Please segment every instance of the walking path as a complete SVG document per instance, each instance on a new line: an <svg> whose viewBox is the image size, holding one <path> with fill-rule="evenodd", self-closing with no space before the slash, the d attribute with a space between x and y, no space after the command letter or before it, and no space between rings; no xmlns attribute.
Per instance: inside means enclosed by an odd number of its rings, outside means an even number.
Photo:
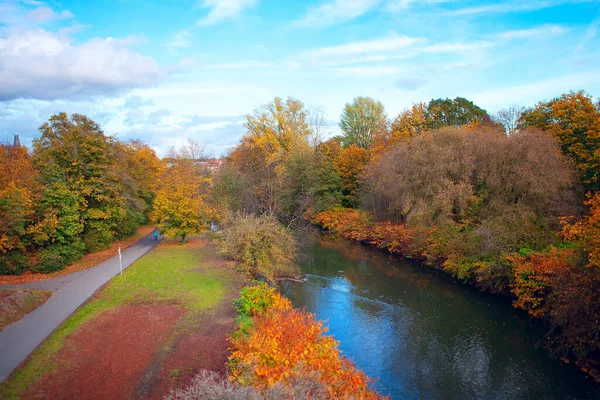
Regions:
<svg viewBox="0 0 600 400"><path fill-rule="evenodd" d="M49 290L54 292L47 302L30 313L20 320L4 328L0 333L0 383L5 380L12 371L27 358L32 351L99 288L120 272L119 257L115 256L94 267L45 281L34 282L14 285L0 285L0 289L11 289L16 288ZM124 269L151 249L158 243L151 233L126 249L122 251L122 263Z"/></svg>

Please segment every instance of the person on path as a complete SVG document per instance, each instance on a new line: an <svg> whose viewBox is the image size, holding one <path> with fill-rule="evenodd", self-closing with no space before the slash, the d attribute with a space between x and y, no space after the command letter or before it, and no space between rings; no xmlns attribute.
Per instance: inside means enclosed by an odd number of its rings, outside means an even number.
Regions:
<svg viewBox="0 0 600 400"><path fill-rule="evenodd" d="M156 241L158 238L159 232L158 228L155 228L154 231L154 240Z"/></svg>

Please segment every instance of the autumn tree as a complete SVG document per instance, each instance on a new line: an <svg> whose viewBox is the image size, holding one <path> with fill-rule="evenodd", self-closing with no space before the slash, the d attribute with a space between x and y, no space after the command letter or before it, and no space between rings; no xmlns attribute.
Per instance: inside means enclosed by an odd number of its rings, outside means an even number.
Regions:
<svg viewBox="0 0 600 400"><path fill-rule="evenodd" d="M430 129L431 124L427 116L427 104L423 103L414 103L411 107L404 110L392 121L389 131L382 132L375 137L371 151L374 159L378 158L380 154L397 143L410 140L412 138L422 134Z"/></svg>
<svg viewBox="0 0 600 400"><path fill-rule="evenodd" d="M352 103L347 103L340 118L340 122L339 126L342 131L341 141L345 148L353 144L368 150L372 144L375 135L387 129L387 118L383 104L369 97L364 97L360 96L354 99Z"/></svg>
<svg viewBox="0 0 600 400"><path fill-rule="evenodd" d="M539 103L533 108L526 111L519 121L522 127L535 127L551 133L557 140L564 154L573 159L578 173L586 189L591 190L600 190L600 107L598 103L594 104L592 97L584 92L580 91L562 95L549 101Z"/></svg>
<svg viewBox="0 0 600 400"><path fill-rule="evenodd" d="M245 212L271 215L284 220L288 215L285 209L290 210L283 203L290 204L289 197L284 201L290 190L287 169L291 165L288 161L291 154L302 155L311 152L308 140L312 132L309 123L309 114L302 102L290 98L286 100L275 98L272 102L258 108L252 115L248 115L245 127L247 131L241 142L231 153L229 157L229 162L241 175L245 183L244 192L240 195L246 200L243 206Z"/></svg>
<svg viewBox="0 0 600 400"><path fill-rule="evenodd" d="M126 216L119 224L116 229L120 236L130 234L141 224L147 222L147 213L152 205L155 196L154 189L157 180L162 173L165 165L161 163L154 150L144 143L138 140L133 140L128 142L115 142L114 147L114 170L121 185L123 195L127 202Z"/></svg>
<svg viewBox="0 0 600 400"><path fill-rule="evenodd" d="M354 208L359 205L359 201L358 194L361 176L369 163L370 157L368 150L355 144L352 144L341 152L333 164L335 170L340 177L343 187L343 205Z"/></svg>
<svg viewBox="0 0 600 400"><path fill-rule="evenodd" d="M339 137L335 137L327 140L323 142L318 146L318 150L329 162L333 163L339 156L343 150L340 139Z"/></svg>
<svg viewBox="0 0 600 400"><path fill-rule="evenodd" d="M540 250L556 242L560 216L577 212L578 193L571 164L560 152L552 138L539 131L523 131L509 137L492 128L468 129L446 128L413 138L410 143L400 143L379 158L364 177L363 207L374 212L379 219L408 224L409 228L426 230L435 229L433 236L427 236L428 256L446 258L446 269L462 277L477 279L481 285L494 290L506 290L513 273L502 261L501 255L529 248ZM473 265L485 258L485 263Z"/></svg>
<svg viewBox="0 0 600 400"><path fill-rule="evenodd" d="M247 131L245 137L253 146L263 148L269 156L269 161L275 160L280 153L286 153L296 146L304 146L307 142L307 138L311 132L308 112L302 102L298 100L290 98L286 100L280 98L276 98L271 102L257 109L253 115L248 115L246 123L244 125Z"/></svg>
<svg viewBox="0 0 600 400"><path fill-rule="evenodd" d="M31 244L31 238L28 232L35 222L35 211L40 197L41 189L36 179L38 174L33 167L30 155L25 147L15 147L8 145L0 145L0 273L15 274L21 273L27 267L27 252Z"/></svg>
<svg viewBox="0 0 600 400"><path fill-rule="evenodd" d="M283 184L282 210L288 217L289 223L308 215L341 205L343 185L339 174L335 171L333 163L323 153L304 150L291 152L284 163Z"/></svg>
<svg viewBox="0 0 600 400"><path fill-rule="evenodd" d="M187 236L207 230L206 223L214 218L214 209L210 206L208 197L212 179L204 174L204 170L198 162L202 155L196 142L189 140L179 150L171 149L164 161L166 165L156 185L156 196L154 200L152 216L153 221L158 224L165 236L173 238L178 237L184 242Z"/></svg>

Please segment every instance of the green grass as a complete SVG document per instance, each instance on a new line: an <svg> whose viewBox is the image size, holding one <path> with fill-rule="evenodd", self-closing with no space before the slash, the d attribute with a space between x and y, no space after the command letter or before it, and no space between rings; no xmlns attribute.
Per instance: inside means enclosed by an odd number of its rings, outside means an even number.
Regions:
<svg viewBox="0 0 600 400"><path fill-rule="evenodd" d="M203 260L216 254L214 247L199 247L193 243L181 246L170 244L161 245L137 261L125 271L123 277L117 276L104 287L98 296L81 307L35 350L29 362L17 371L0 386L0 398L20 398L37 380L57 367L57 354L69 336L85 323L106 310L129 304L179 304L188 310L181 326L174 327L174 331L180 332L190 328L189 316L199 313L217 303L224 297L229 278L220 271L216 271L203 267Z"/></svg>

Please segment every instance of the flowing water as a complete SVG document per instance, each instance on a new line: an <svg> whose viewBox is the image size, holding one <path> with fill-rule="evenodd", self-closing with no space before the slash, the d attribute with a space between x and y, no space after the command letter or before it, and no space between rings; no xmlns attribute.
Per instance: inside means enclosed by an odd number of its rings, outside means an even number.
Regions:
<svg viewBox="0 0 600 400"><path fill-rule="evenodd" d="M304 249L300 264L307 277L307 283L286 282L281 289L296 307L304 307L323 321L331 334L339 341L342 352L371 377L376 380L375 387L380 393L400 399L600 399L600 385L594 383L576 368L550 357L544 347L535 345L544 341L545 330L538 324L531 323L527 315L515 310L507 303L452 282L447 276L414 263L348 242L319 238Z"/></svg>

